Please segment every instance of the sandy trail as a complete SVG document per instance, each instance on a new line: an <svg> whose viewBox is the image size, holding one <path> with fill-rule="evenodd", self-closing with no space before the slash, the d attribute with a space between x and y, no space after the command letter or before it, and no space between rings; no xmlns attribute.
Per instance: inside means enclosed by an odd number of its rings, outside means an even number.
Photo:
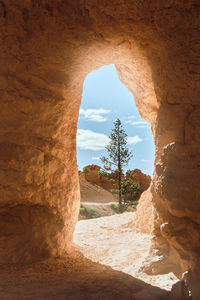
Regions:
<svg viewBox="0 0 200 300"><path fill-rule="evenodd" d="M132 220L134 224L135 213L131 212L127 212L122 214L89 220L82 220L77 223L74 235L74 242L80 247L80 251L88 258L95 262L98 262L110 266L116 270L121 271L146 282L154 286L156 286L166 290L171 290L172 285L178 280L172 273L161 275L155 275L151 276L139 271L149 253L151 236L147 234L142 234L135 228L129 228L127 224Z"/></svg>
<svg viewBox="0 0 200 300"><path fill-rule="evenodd" d="M84 205L89 205L87 206L91 205L94 206L109 205L119 203L117 202L102 202L104 203L97 202L99 203L93 202L80 202Z"/></svg>
<svg viewBox="0 0 200 300"><path fill-rule="evenodd" d="M172 299L166 290L173 281L168 274L166 277L158 276L151 277L141 273L138 270L148 252L150 242L148 236L137 233L135 228L127 228L127 223L135 216L131 213L125 213L122 215L117 215L109 217L104 217L94 220L78 221L75 234L75 242L80 245L82 252L93 260L86 259L75 247L70 255L62 258L49 259L36 262L29 265L25 265L21 264L16 266L11 265L5 266L0 266L0 299L3 300L123 300L167 300ZM92 261L101 261L103 265ZM162 289L152 285L160 285ZM150 281L151 285L146 283Z"/></svg>
<svg viewBox="0 0 200 300"><path fill-rule="evenodd" d="M64 259L48 260L36 263L26 266L21 266L15 267L11 266L0 270L0 299L3 300L123 300L169 300L169 293L164 290L151 286L127 274L113 270L109 267L104 266L90 261L81 256L74 259Z"/></svg>

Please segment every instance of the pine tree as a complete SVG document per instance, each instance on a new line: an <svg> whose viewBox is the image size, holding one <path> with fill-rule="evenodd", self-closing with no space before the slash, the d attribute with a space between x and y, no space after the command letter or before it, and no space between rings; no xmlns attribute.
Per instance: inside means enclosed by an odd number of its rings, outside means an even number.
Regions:
<svg viewBox="0 0 200 300"><path fill-rule="evenodd" d="M108 159L104 156L100 158L103 164L106 171L114 171L118 173L118 190L119 208L120 212L122 208L122 180L123 168L128 165L128 163L132 156L132 152L128 149L127 144L127 135L125 132L119 119L117 119L114 123L114 130L113 128L109 137L110 140L108 145L105 147L107 151L108 155Z"/></svg>

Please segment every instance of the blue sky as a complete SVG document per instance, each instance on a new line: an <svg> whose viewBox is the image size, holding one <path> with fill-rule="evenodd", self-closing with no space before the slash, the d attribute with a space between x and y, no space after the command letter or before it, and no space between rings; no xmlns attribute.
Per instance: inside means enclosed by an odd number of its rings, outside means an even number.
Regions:
<svg viewBox="0 0 200 300"><path fill-rule="evenodd" d="M83 167L90 164L96 164L102 166L99 157L108 155L105 148L109 141L108 135L109 136L112 128L114 127L113 123L118 117L121 121L124 129L128 136L128 146L133 152L133 156L130 161L127 169L132 170L136 168L140 169L143 173L151 175L153 172L155 152L153 138L150 127L150 124L142 119L136 107L133 95L128 90L119 80L114 64L113 65L105 66L96 71L91 72L86 78L84 82L81 107L80 106L77 139L77 161L79 170L82 170Z"/></svg>

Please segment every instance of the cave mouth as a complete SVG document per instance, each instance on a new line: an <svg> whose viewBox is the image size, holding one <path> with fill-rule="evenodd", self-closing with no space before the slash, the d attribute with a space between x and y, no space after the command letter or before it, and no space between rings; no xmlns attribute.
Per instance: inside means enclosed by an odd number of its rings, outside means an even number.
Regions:
<svg viewBox="0 0 200 300"><path fill-rule="evenodd" d="M82 103L79 111L79 115L77 135L77 160L79 172L79 178L81 190L81 208L80 212L87 217L88 213L84 208L85 203L93 204L97 207L97 203L117 203L117 192L116 165L107 174L107 180L102 174L105 170L100 157L109 155L105 147L111 141L109 137L114 126L115 119L120 119L122 127L126 134L126 146L132 154L132 156L128 163L123 165L122 174L122 181L123 189L122 202L127 204L132 202L136 205L142 193L149 188L154 167L155 153L155 147L150 124L141 118L135 103L133 95L119 79L115 65L106 65L88 74L85 79L83 86L82 99ZM101 213L94 211L94 216L103 216L107 215L98 207ZM108 215L112 214L112 208L111 211L107 211ZM95 186L89 186L89 183Z"/></svg>
<svg viewBox="0 0 200 300"><path fill-rule="evenodd" d="M199 253L200 219L199 188L199 92L199 56L200 46L198 32L200 6L194 1L119 1L114 3L107 1L45 1L18 1L17 5L13 5L13 1L0 1L1 41L1 119L1 145L0 154L1 162L0 255L0 264L13 264L21 262L29 262L49 257L62 256L71 245L73 231L77 218L80 198L76 157L76 132L83 80L88 73L100 66L114 62L120 79L134 95L137 106L143 118L151 123L155 135L156 155L156 165L151 192L155 215L154 228L154 249L165 257L159 264L162 270L170 269L178 273L180 278L184 275L195 299L199 299L200 266Z"/></svg>
<svg viewBox="0 0 200 300"><path fill-rule="evenodd" d="M153 224L153 217L148 220L149 232L141 232L137 224L137 204L139 199L144 200L141 196L143 192L149 188L154 167L155 151L155 147L151 130L150 124L142 119L138 111L132 94L119 79L116 69L114 65L106 65L95 71L89 73L85 80L83 85L82 102L79 112L79 116L77 136L77 160L79 172L79 177L81 197L81 204L79 216L79 221L77 222L74 234L74 243L79 246L84 256L95 262L101 263L112 267L113 269L124 272L132 276L164 289L170 290L172 286L178 279L171 273L160 275L156 277L145 275L140 270L149 254L152 236L150 232ZM110 192L113 188L113 178L105 179L99 173L102 167L100 157L106 154L105 147L108 142L108 137L113 127L113 123L118 117L121 121L124 129L127 134L128 141L127 145L133 152L133 157L129 164L124 170L124 176L129 169L134 175L134 182L140 186L141 191L136 198L132 201L132 205L128 206L122 214L117 214L116 210L118 203L117 195Z"/></svg>
<svg viewBox="0 0 200 300"><path fill-rule="evenodd" d="M127 135L128 146L133 153L133 156L125 170L140 169L143 173L152 176L153 175L155 155L155 147L150 124L142 118L136 106L133 95L124 84L120 80L115 65L106 65L88 74L83 84L82 103L79 112L77 139L77 157L78 169L81 170L86 166L92 164L101 164L100 157L106 154L105 149L106 143L113 127L113 123L118 117L121 121L124 129Z"/></svg>

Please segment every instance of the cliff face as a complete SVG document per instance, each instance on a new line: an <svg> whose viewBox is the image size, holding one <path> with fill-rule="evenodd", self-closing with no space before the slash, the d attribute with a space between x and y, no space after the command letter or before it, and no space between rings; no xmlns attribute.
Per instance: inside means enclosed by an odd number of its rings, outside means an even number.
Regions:
<svg viewBox="0 0 200 300"><path fill-rule="evenodd" d="M1 122L0 131L0 178L1 182L0 189L1 198L0 209L0 263L36 260L48 256L62 255L70 251L73 230L77 219L79 204L79 187L76 163L76 131L83 81L88 73L106 64L115 64L121 81L125 84L134 95L137 106L143 118L152 124L156 149L155 170L151 190L155 215L154 222L154 247L169 260L179 274L187 269L191 269L188 281L194 294L198 295L199 286L198 281L200 262L199 258L200 212L198 179L200 175L199 168L200 117L199 96L200 92L199 27L200 8L198 1L191 0L185 1L126 1L122 0L112 1L55 1L51 0L35 1L15 1L8 0L0 2L0 65L0 91L1 103L0 118Z"/></svg>
<svg viewBox="0 0 200 300"><path fill-rule="evenodd" d="M103 188L109 191L111 189L116 189L117 187L116 183L112 181L113 178L117 178L115 174L108 174L108 176L104 176L99 173L101 168L99 166L95 165L88 165L87 167L86 165L87 171L86 173L82 173L81 176L85 178L86 180Z"/></svg>
<svg viewBox="0 0 200 300"><path fill-rule="evenodd" d="M141 230L140 231L144 233L151 234L153 229L154 220L152 195L149 188L142 194L139 200L139 204L137 205L136 218L136 227Z"/></svg>
<svg viewBox="0 0 200 300"><path fill-rule="evenodd" d="M150 176L143 173L142 172L141 170L137 169L133 170L132 170L126 173L126 179L133 178L134 182L140 185L141 190L140 191L141 194L146 190L148 189L151 183L151 178Z"/></svg>
<svg viewBox="0 0 200 300"><path fill-rule="evenodd" d="M112 189L117 189L117 174L113 173L108 173L106 177L100 174L100 167L97 165L89 165L85 167L87 171L84 173L80 172L79 176L86 179L87 181L97 185L109 191ZM125 175L122 175L122 180L126 180L130 179L134 180L134 182L140 185L141 191L140 189L140 194L141 194L146 190L147 190L150 185L151 181L151 177L150 176L143 173L138 169L134 169L136 170L128 171Z"/></svg>

